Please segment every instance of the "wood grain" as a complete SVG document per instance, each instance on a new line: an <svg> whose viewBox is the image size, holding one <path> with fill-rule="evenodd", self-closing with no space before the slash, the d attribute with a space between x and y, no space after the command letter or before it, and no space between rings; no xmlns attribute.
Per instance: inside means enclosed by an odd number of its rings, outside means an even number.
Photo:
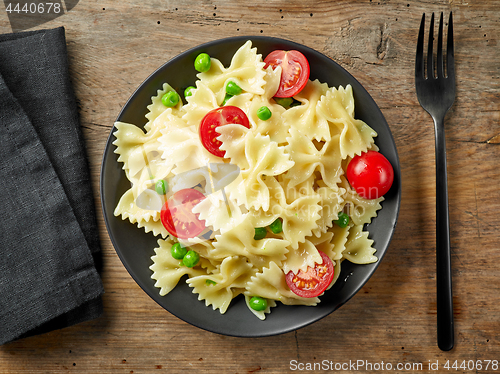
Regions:
<svg viewBox="0 0 500 374"><path fill-rule="evenodd" d="M438 361L441 373L446 360L456 361L500 360L500 281L499 275L500 253L500 169L498 165L500 153L500 50L498 46L500 27L500 1L454 0L361 0L347 1L275 0L181 1L83 0L69 13L37 28L66 26L72 80L78 100L93 180L104 259L105 313L101 318L62 330L14 342L0 347L0 373L183 373L279 373L292 371L291 360L304 364L339 363L361 360L368 363L423 364L400 372L430 372L429 364ZM397 228L389 249L375 274L354 298L328 317L300 330L275 337L247 339L216 335L186 324L156 305L134 282L120 262L107 235L100 208L99 177L102 154L115 117L135 88L152 72L170 58L198 44L223 37L235 35L265 35L285 38L308 45L337 61L363 84L381 108L393 133L399 153L402 177L402 203ZM414 89L413 69L417 29L422 13L450 11L454 14L457 83L456 101L446 119L453 278L456 331L456 346L451 352L441 352L436 345L435 256L434 130L430 116L419 106ZM0 33L11 32L6 13L0 8ZM478 372L498 372L491 366ZM451 372L473 372L459 368ZM356 372L350 367L341 372Z"/></svg>

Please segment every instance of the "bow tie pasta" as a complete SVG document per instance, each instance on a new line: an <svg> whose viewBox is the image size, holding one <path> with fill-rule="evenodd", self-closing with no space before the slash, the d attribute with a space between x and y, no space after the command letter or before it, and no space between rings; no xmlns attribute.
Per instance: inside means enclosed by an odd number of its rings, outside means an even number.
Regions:
<svg viewBox="0 0 500 374"><path fill-rule="evenodd" d="M372 243L363 228L381 209L382 195L372 199L362 198L346 179L346 167L354 157L370 150L377 150L374 140L377 134L369 125L354 117L354 100L351 86L335 88L300 76L301 87L290 97L277 97L278 93L286 92L287 67L263 59L249 40L236 51L228 68L215 58L205 59L195 82L186 92L185 100L167 83L152 98L144 131L132 124L115 122L116 151L131 186L118 202L114 214L159 237L152 260L152 278L161 295L166 295L183 279L206 305L225 313L233 299L241 294L251 311L262 320L277 304L314 306L320 302L319 296L336 281L343 260L364 264L378 261ZM300 58L284 53L281 59L294 58L299 70L306 66ZM327 278L319 293L313 289Z"/></svg>

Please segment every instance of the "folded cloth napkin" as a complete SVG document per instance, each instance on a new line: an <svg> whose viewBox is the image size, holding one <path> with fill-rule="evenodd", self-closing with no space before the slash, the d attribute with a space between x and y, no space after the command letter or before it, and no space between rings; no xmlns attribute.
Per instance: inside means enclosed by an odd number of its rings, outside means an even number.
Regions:
<svg viewBox="0 0 500 374"><path fill-rule="evenodd" d="M68 61L64 28L0 35L0 294L0 345L13 340L72 325L95 318L102 314L102 283L99 275L100 249L88 164L79 122L76 101L69 78Z"/></svg>

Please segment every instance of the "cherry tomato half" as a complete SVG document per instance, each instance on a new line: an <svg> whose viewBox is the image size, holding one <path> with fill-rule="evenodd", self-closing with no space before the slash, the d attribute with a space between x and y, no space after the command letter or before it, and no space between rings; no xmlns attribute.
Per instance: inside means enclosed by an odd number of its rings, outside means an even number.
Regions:
<svg viewBox="0 0 500 374"><path fill-rule="evenodd" d="M245 113L240 108L233 106L226 106L217 108L207 113L202 120L200 126L200 135L203 146L212 154L219 157L224 157L225 151L219 149L223 142L216 139L220 134L215 131L216 128L227 124L239 124L245 126L246 128L250 128L249 120Z"/></svg>
<svg viewBox="0 0 500 374"><path fill-rule="evenodd" d="M350 184L360 196L366 199L375 199L380 197L387 193L392 185L394 178L394 172L391 164L384 155L378 152L370 150L354 157L349 163L346 170L346 176Z"/></svg>
<svg viewBox="0 0 500 374"><path fill-rule="evenodd" d="M199 191L194 189L189 188L187 189L179 190L168 199L162 208L160 218L163 225L170 234L178 238L184 239L196 237L198 235L205 229L205 221L198 219L198 215L192 212L193 207L206 197Z"/></svg>
<svg viewBox="0 0 500 374"><path fill-rule="evenodd" d="M334 272L334 265L330 258L324 253L318 250L323 260L321 264L316 263L314 268L308 267L306 272L299 270L298 274L294 274L291 270L286 276L286 282L292 292L302 297L309 298L316 297L323 293L333 280Z"/></svg>
<svg viewBox="0 0 500 374"><path fill-rule="evenodd" d="M280 84L278 90L274 96L276 97L283 98L292 97L301 91L305 86L309 78L310 72L309 64L305 56L301 52L294 50L289 51L279 50L275 50L268 55L263 61L266 63L265 68L271 65L273 69L278 66L281 66L282 70Z"/></svg>

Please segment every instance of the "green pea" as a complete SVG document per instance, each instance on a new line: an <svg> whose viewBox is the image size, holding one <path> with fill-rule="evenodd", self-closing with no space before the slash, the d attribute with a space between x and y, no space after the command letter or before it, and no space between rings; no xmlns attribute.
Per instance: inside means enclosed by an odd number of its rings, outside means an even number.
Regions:
<svg viewBox="0 0 500 374"><path fill-rule="evenodd" d="M155 191L160 195L164 195L168 192L169 186L168 188L168 184L165 180L161 179L155 183Z"/></svg>
<svg viewBox="0 0 500 374"><path fill-rule="evenodd" d="M227 83L226 88L226 93L233 96L238 95L242 93L242 89L234 82L231 81Z"/></svg>
<svg viewBox="0 0 500 374"><path fill-rule="evenodd" d="M214 281L209 279L206 279L206 282L205 282L207 286L215 285L218 284Z"/></svg>
<svg viewBox="0 0 500 374"><path fill-rule="evenodd" d="M278 217L269 227L272 233L277 234L281 233L282 231L282 222Z"/></svg>
<svg viewBox="0 0 500 374"><path fill-rule="evenodd" d="M179 243L176 243L172 245L171 250L171 254L174 259L181 260L184 258L188 250Z"/></svg>
<svg viewBox="0 0 500 374"><path fill-rule="evenodd" d="M338 220L332 221L335 223L340 227L343 228L347 227L347 226L349 223L349 217L347 213L341 212L338 215Z"/></svg>
<svg viewBox="0 0 500 374"><path fill-rule="evenodd" d="M197 71L202 72L206 72L210 70L211 64L211 60L210 56L206 53L200 53L196 58L194 62L194 66Z"/></svg>
<svg viewBox="0 0 500 374"><path fill-rule="evenodd" d="M224 106L231 97L232 97L234 96L226 93L225 97L221 105L222 106Z"/></svg>
<svg viewBox="0 0 500 374"><path fill-rule="evenodd" d="M163 95L161 100L164 106L165 105L167 107L172 107L176 106L179 102L180 99L178 94L174 91L169 91Z"/></svg>
<svg viewBox="0 0 500 374"><path fill-rule="evenodd" d="M196 252L192 250L189 250L185 255L183 259L183 261L184 265L190 268L191 268L197 265L200 259L199 254Z"/></svg>
<svg viewBox="0 0 500 374"><path fill-rule="evenodd" d="M293 102L293 98L282 98L274 97L275 102L280 105L286 108L290 106Z"/></svg>
<svg viewBox="0 0 500 374"><path fill-rule="evenodd" d="M264 298L258 296L254 296L250 299L249 303L250 307L255 310L258 311L262 311L266 309L268 305L267 300Z"/></svg>
<svg viewBox="0 0 500 374"><path fill-rule="evenodd" d="M272 114L271 110L266 106L261 106L257 111L257 117L262 120L265 121L271 118Z"/></svg>
<svg viewBox="0 0 500 374"><path fill-rule="evenodd" d="M260 240L266 237L267 233L267 229L264 227L257 227L259 228L255 228L254 240Z"/></svg>
<svg viewBox="0 0 500 374"><path fill-rule="evenodd" d="M186 88L184 92L184 96L187 97L192 96L192 90L196 89L196 87L192 86L190 86Z"/></svg>

